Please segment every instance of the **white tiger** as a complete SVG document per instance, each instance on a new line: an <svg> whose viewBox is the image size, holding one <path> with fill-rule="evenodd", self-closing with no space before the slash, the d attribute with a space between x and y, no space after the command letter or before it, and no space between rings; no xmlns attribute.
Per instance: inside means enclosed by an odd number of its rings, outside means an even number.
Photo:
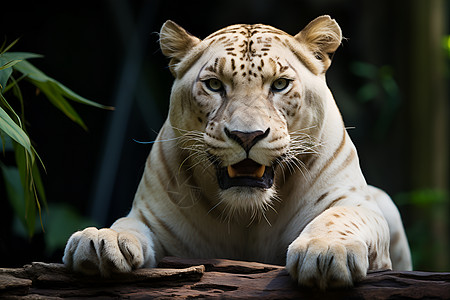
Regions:
<svg viewBox="0 0 450 300"><path fill-rule="evenodd" d="M382 191L367 185L360 169L356 150L346 131L340 114L325 79L325 73L331 62L331 56L341 43L341 28L328 16L320 16L294 36L267 25L233 25L220 30L201 40L191 35L172 21L167 21L160 31L161 50L170 59L170 69L175 78L172 90L169 114L151 151L130 212L127 217L119 219L109 228L100 229L90 228L74 233L68 241L63 259L65 264L76 271L107 276L112 272L127 272L137 268L154 267L161 258L167 255L183 257L239 259L286 265L287 270L299 284L321 287L348 286L361 279L372 269L411 269L410 252L399 214L391 199Z"/></svg>

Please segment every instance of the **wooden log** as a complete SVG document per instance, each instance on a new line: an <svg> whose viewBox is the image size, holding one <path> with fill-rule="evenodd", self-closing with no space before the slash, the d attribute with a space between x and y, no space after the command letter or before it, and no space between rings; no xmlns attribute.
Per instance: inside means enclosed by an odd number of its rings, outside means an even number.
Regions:
<svg viewBox="0 0 450 300"><path fill-rule="evenodd" d="M19 299L60 299L69 297L98 299L111 297L136 299L147 298L159 299L194 298L260 299L398 299L450 299L450 273L377 271L369 273L365 279L351 288L322 291L310 288L298 287L291 279L284 267L252 262L246 262L218 259L185 259L166 257L156 269L141 269L125 274L115 274L108 278L103 278L96 276L86 276L72 272L60 264L34 263L17 269L0 268L0 298Z"/></svg>

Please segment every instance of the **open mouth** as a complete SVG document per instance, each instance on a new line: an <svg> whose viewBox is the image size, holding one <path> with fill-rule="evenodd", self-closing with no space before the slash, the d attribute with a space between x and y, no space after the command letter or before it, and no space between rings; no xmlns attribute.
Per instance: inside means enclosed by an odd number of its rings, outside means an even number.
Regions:
<svg viewBox="0 0 450 300"><path fill-rule="evenodd" d="M246 187L270 188L273 184L274 178L274 170L273 166L266 166L259 164L254 161L250 159L246 159L236 164L227 166L228 167L222 167L217 169L217 174L219 185L221 189L226 189L237 186Z"/></svg>

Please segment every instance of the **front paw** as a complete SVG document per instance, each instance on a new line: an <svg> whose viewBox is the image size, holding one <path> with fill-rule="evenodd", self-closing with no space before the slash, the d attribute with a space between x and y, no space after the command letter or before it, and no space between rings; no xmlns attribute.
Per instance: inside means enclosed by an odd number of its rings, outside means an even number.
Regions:
<svg viewBox="0 0 450 300"><path fill-rule="evenodd" d="M144 259L143 248L140 241L132 234L125 232L117 232L111 229L99 229L91 227L82 231L78 231L71 236L66 246L63 261L66 266L78 272L91 275L99 273L105 277L115 272L127 272L140 267L144 264Z"/></svg>
<svg viewBox="0 0 450 300"><path fill-rule="evenodd" d="M286 268L292 277L301 285L312 286L316 286L322 289L330 287L341 287L352 286L354 282L358 281L365 277L369 266L368 253L367 245L362 241L353 239L344 241L338 240L319 238L307 238L299 237L289 246L287 254Z"/></svg>

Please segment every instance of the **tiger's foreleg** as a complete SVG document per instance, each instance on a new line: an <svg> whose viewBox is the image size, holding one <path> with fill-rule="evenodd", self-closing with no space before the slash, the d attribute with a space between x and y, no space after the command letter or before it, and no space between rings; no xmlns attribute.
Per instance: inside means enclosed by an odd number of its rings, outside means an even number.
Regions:
<svg viewBox="0 0 450 300"><path fill-rule="evenodd" d="M154 247L154 243L150 229L138 220L132 217L125 217L118 220L109 228L98 229L94 227L87 228L81 231L75 232L70 238L66 246L63 259L64 264L75 271L87 274L100 274L103 276L107 276L115 272L128 272L134 269L144 267L152 267L156 265Z"/></svg>
<svg viewBox="0 0 450 300"><path fill-rule="evenodd" d="M389 231L387 223L382 215L370 209L361 207L333 207L320 214L307 225L298 238L294 240L288 248L286 264L286 268L293 278L301 285L317 286L322 289L329 287L350 286L355 282L365 277L368 269L391 269L391 264L389 253Z"/></svg>

